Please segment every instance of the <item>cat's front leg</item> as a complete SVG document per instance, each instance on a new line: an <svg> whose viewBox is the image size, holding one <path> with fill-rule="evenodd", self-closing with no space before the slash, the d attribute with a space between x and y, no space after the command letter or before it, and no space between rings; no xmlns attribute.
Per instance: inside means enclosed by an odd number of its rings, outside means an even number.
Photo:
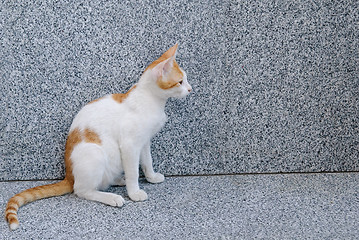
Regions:
<svg viewBox="0 0 359 240"><path fill-rule="evenodd" d="M137 148L130 145L127 145L123 144L121 148L121 155L126 181L126 187L129 197L134 201L143 201L147 199L148 198L147 193L139 188L138 180L139 176L139 159L140 151L136 149Z"/></svg>
<svg viewBox="0 0 359 240"><path fill-rule="evenodd" d="M143 147L143 148L141 152L140 159L141 167L145 175L147 181L151 183L160 183L164 181L164 176L163 174L154 172L152 163L152 159L150 149L150 142Z"/></svg>

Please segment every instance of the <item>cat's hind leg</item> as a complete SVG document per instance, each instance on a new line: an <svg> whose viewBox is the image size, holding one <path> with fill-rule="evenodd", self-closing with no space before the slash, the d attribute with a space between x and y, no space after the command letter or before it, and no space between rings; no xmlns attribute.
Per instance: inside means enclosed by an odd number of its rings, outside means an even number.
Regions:
<svg viewBox="0 0 359 240"><path fill-rule="evenodd" d="M117 207L121 207L125 202L125 200L119 195L111 193L103 192L95 190L91 190L93 191L81 191L77 193L76 194L80 197L85 199L99 202L112 206Z"/></svg>
<svg viewBox="0 0 359 240"><path fill-rule="evenodd" d="M104 189L108 187L111 180L111 176L106 176L105 166L106 168L107 157L105 153L101 147L96 144L86 143L82 143L76 146L71 156L73 164L74 186L74 193L79 197L94 201L97 201L108 205L120 207L125 203L125 200L119 195L112 193L102 192L98 189Z"/></svg>

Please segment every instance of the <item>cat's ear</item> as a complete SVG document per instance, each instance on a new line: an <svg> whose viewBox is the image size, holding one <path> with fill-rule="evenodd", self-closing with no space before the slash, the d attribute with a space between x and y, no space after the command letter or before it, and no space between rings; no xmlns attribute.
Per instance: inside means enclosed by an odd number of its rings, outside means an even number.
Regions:
<svg viewBox="0 0 359 240"><path fill-rule="evenodd" d="M177 52L178 44L176 43L175 45L170 48L158 59L155 61L160 61L153 69L153 73L154 73L156 77L160 77L165 76L170 72L173 66Z"/></svg>
<svg viewBox="0 0 359 240"><path fill-rule="evenodd" d="M176 55L178 46L178 43L176 43L176 44L167 50L161 57L168 59L166 58L174 57L175 59Z"/></svg>
<svg viewBox="0 0 359 240"><path fill-rule="evenodd" d="M175 56L173 56L159 63L154 67L152 71L153 73L157 78L165 76L170 73L171 70L173 66L175 58Z"/></svg>
<svg viewBox="0 0 359 240"><path fill-rule="evenodd" d="M176 55L178 46L177 42L175 45L170 48L156 60L149 65L146 69L145 71L149 69L151 69L152 74L156 77L161 77L163 76L170 71L173 66L173 64L175 60Z"/></svg>

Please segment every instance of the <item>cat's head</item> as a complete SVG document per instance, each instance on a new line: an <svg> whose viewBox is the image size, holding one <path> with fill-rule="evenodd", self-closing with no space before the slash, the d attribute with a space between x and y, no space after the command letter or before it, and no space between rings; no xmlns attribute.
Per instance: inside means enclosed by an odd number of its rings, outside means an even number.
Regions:
<svg viewBox="0 0 359 240"><path fill-rule="evenodd" d="M170 48L160 57L149 65L146 69L142 77L146 79L147 82L151 84L154 91L158 94L164 97L169 98L169 97L182 98L188 95L192 90L191 86L187 80L187 76L184 70L181 68L179 66L175 59L178 46L178 44L176 44Z"/></svg>

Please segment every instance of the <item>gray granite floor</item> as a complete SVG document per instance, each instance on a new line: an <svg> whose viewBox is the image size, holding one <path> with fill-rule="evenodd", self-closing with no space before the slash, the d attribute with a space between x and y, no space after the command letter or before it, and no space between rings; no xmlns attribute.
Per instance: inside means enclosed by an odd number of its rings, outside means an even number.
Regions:
<svg viewBox="0 0 359 240"><path fill-rule="evenodd" d="M168 177L164 183L156 185L141 181L141 187L147 191L149 198L146 202L136 203L130 201L123 187L113 187L108 190L126 196L127 203L120 209L80 199L72 194L54 198L44 199L24 206L19 210L20 226L18 230L11 232L4 220L0 221L0 239L356 239L359 235L359 173L337 173L335 174L306 174L250 175L178 177ZM2 212L9 197L21 190L49 182L1 182L0 204Z"/></svg>

